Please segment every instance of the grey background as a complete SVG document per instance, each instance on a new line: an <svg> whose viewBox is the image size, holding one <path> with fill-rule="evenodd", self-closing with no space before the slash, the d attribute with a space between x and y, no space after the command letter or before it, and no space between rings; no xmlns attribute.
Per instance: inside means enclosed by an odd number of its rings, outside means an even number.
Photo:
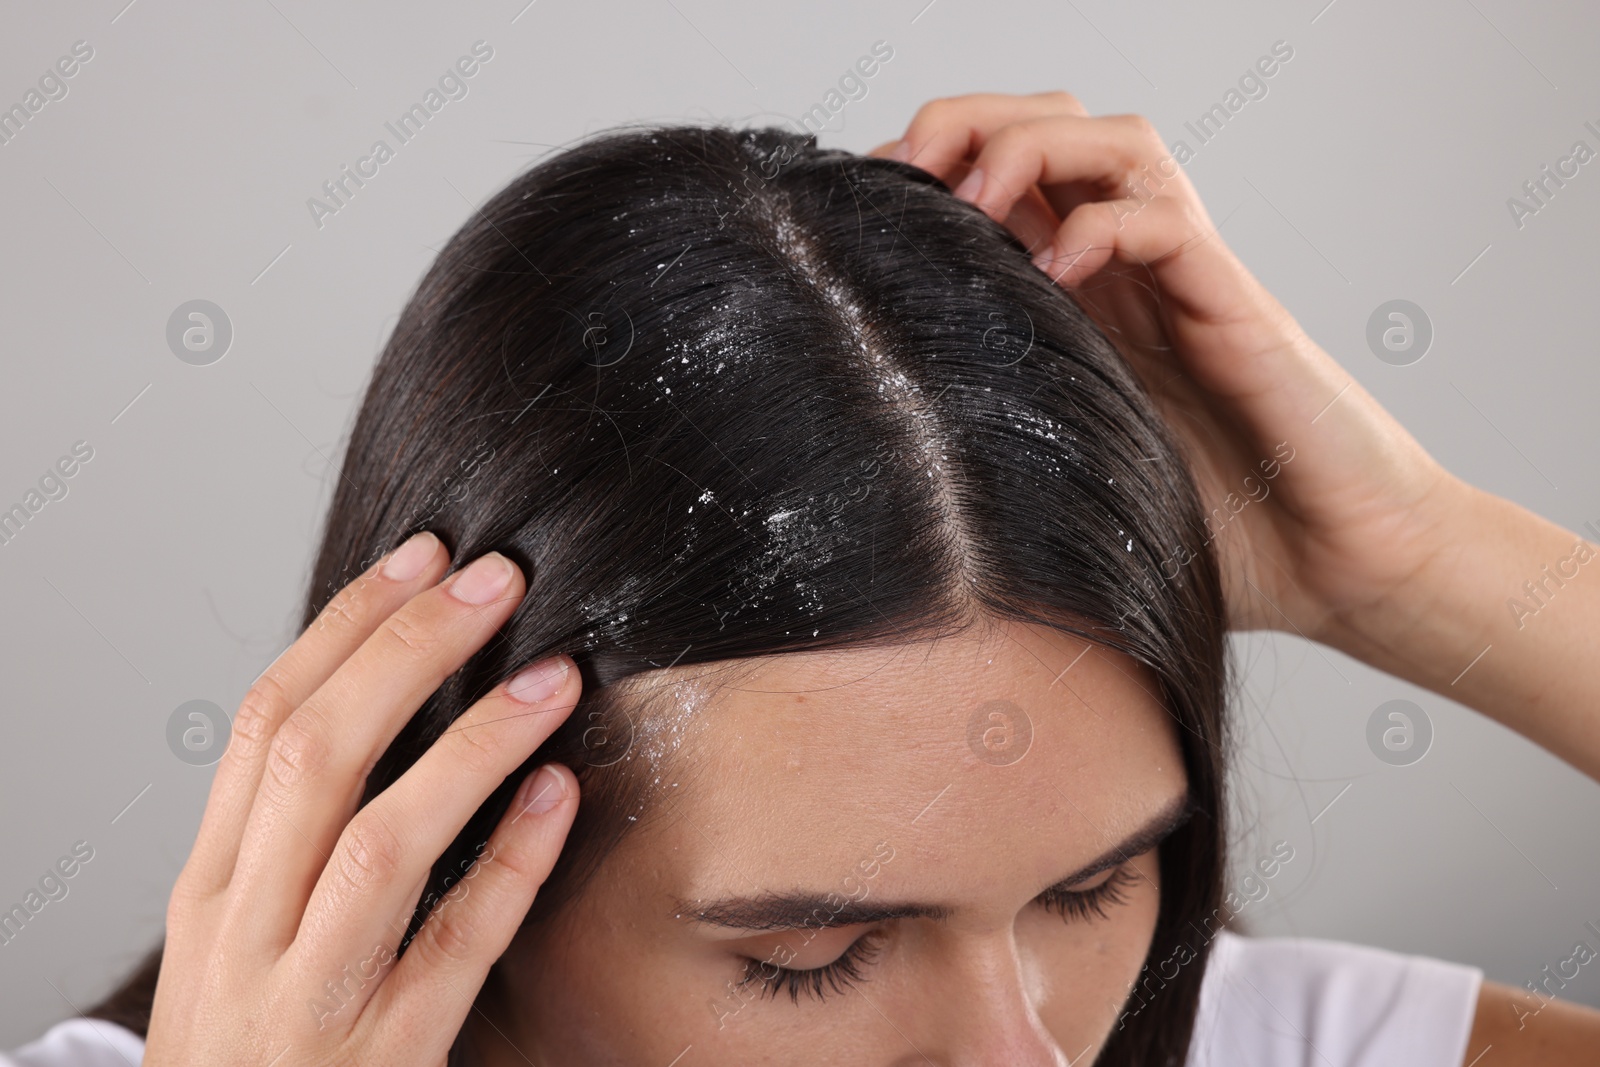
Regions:
<svg viewBox="0 0 1600 1067"><path fill-rule="evenodd" d="M95 455L0 554L6 740L0 748L0 902L9 908L79 839L95 856L0 955L0 1048L20 1043L99 994L159 935L167 892L197 828L212 770L177 760L165 742L172 709L200 698L229 709L289 639L344 436L375 355L421 271L476 205L553 146L622 121L776 121L805 112L880 38L895 54L821 137L858 151L897 137L918 105L940 94L1068 88L1095 113L1143 112L1173 143L1280 39L1295 55L1187 166L1226 239L1308 330L1451 469L1572 529L1600 517L1595 278L1600 162L1591 163L1519 230L1506 199L1600 124L1593 12L1492 0L1128 3L1092 0L773 4L709 0L590 4L553 0L442 4L117 1L7 6L0 36L0 105L10 106L80 38L96 55L0 154L4 416L0 421L0 505L10 507L80 438ZM1516 986L1565 957L1600 911L1600 788L1546 753L1471 712L1290 636L1241 638L1239 859L1248 864L1285 839L1296 856L1243 915L1255 932L1325 935L1468 962ZM305 204L480 38L495 58L320 231ZM1379 703L1414 699L1434 723L1432 751L1414 766L1386 766L1366 748L1365 721ZM1365 345L1368 314L1397 297L1423 306L1436 330L1431 352L1411 367L1384 364ZM231 351L210 367L180 362L164 340L169 313L192 298L220 304L235 327ZM1600 1005L1600 967L1588 967L1566 994Z"/></svg>

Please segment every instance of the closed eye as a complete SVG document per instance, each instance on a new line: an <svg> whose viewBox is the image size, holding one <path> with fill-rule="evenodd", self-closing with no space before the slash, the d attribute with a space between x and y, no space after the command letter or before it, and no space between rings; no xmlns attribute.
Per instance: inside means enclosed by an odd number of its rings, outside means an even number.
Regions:
<svg viewBox="0 0 1600 1067"><path fill-rule="evenodd" d="M754 986L762 997L776 997L787 992L793 1003L798 1004L802 994L820 1001L833 994L840 994L868 978L867 971L882 949L888 930L881 925L867 931L849 945L835 960L817 967L804 969L779 966L770 960L746 958L744 972L738 983L741 988ZM1127 893L1141 878L1127 863L1112 869L1104 881L1085 889L1049 888L1034 899L1034 903L1059 914L1068 922L1109 918L1108 910L1127 902Z"/></svg>
<svg viewBox="0 0 1600 1067"><path fill-rule="evenodd" d="M867 973L888 935L884 923L913 918L942 919L949 913L942 905L830 902L831 896L800 895L791 897L717 900L709 905L679 904L700 922L732 929L774 932L802 930L822 908L832 917L827 926L836 929L860 925L871 927L830 962L813 968L795 968L747 956L739 987L757 986L761 996L787 992L796 1004L803 992L820 1000L830 993L841 993L868 977ZM1127 891L1145 877L1133 866L1133 858L1154 853L1161 843L1186 823L1196 809L1187 793L1172 798L1154 819L1074 875L1037 895L1032 902L1057 913L1067 922L1106 920L1110 910L1128 902ZM1104 874L1103 880L1089 887L1081 884Z"/></svg>
<svg viewBox="0 0 1600 1067"><path fill-rule="evenodd" d="M1107 909L1127 903L1127 891L1137 883L1141 877L1127 862L1112 869L1108 878L1093 887L1079 890L1051 887L1035 898L1035 903L1058 913L1067 921L1108 918Z"/></svg>
<svg viewBox="0 0 1600 1067"><path fill-rule="evenodd" d="M759 995L775 997L786 991L797 1005L802 993L821 1001L830 993L841 993L866 978L864 970L878 955L888 931L880 926L867 931L849 945L837 959L821 966L806 969L782 967L769 960L763 961L747 958L744 973L738 984L740 987L757 986Z"/></svg>

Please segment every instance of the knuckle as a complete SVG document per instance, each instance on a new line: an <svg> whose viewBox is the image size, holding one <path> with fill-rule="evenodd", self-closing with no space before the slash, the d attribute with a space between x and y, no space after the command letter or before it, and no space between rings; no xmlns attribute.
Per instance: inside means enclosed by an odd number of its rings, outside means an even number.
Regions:
<svg viewBox="0 0 1600 1067"><path fill-rule="evenodd" d="M996 157L1003 159L1014 158L1031 152L1035 157L1041 153L1040 145L1049 137L1059 122L1059 118L1035 117L1008 124L995 131L987 140L979 154L978 165L991 169L1005 164L996 164Z"/></svg>
<svg viewBox="0 0 1600 1067"><path fill-rule="evenodd" d="M430 962L452 966L465 964L488 947L483 935L471 918L469 909L459 906L451 906L447 904L429 919L425 930L431 928L425 939Z"/></svg>
<svg viewBox="0 0 1600 1067"><path fill-rule="evenodd" d="M175 881L165 909L165 924L168 931L178 931L187 930L192 918L199 910L203 895L194 889L190 880L193 877L187 865Z"/></svg>
<svg viewBox="0 0 1600 1067"><path fill-rule="evenodd" d="M1025 121L1005 124L987 138L980 153L980 157L988 158L996 154L1006 154L1014 151L1019 146L1031 142L1037 135L1037 130L1025 119Z"/></svg>
<svg viewBox="0 0 1600 1067"><path fill-rule="evenodd" d="M912 120L912 128L920 133L926 134L948 123L959 106L959 97L936 97L923 104L918 110Z"/></svg>
<svg viewBox="0 0 1600 1067"><path fill-rule="evenodd" d="M329 601L317 615L316 624L319 631L336 627L348 621L349 615L355 601L354 584L340 589Z"/></svg>
<svg viewBox="0 0 1600 1067"><path fill-rule="evenodd" d="M414 609L404 608L389 616L380 627L380 631L387 639L409 655L427 657L439 647L440 640L437 634Z"/></svg>
<svg viewBox="0 0 1600 1067"><path fill-rule="evenodd" d="M553 843L546 846L508 843L497 847L492 861L501 867L505 880L514 885L542 885L552 869L560 843Z"/></svg>
<svg viewBox="0 0 1600 1067"><path fill-rule="evenodd" d="M1068 111L1080 114L1086 114L1086 109L1079 99L1073 94L1065 90L1052 90L1044 94L1048 100L1061 106Z"/></svg>
<svg viewBox="0 0 1600 1067"><path fill-rule="evenodd" d="M1141 144L1141 150L1155 149L1165 155L1166 148L1157 128L1151 120L1142 114L1115 115L1115 119L1130 130Z"/></svg>
<svg viewBox="0 0 1600 1067"><path fill-rule="evenodd" d="M271 801L281 804L288 800L289 793L321 771L327 764L331 755L331 746L325 730L314 716L303 709L286 718L269 745L261 787Z"/></svg>
<svg viewBox="0 0 1600 1067"><path fill-rule="evenodd" d="M492 724L470 724L463 726L459 722L446 732L450 751L453 757L470 772L487 774L498 770L505 759L506 745Z"/></svg>
<svg viewBox="0 0 1600 1067"><path fill-rule="evenodd" d="M363 594L369 585L373 584L376 568L371 568L338 589L318 614L317 621L319 628L346 626L356 623L366 614L369 601Z"/></svg>
<svg viewBox="0 0 1600 1067"><path fill-rule="evenodd" d="M274 733L284 709L290 706L289 696L283 684L271 669L259 677L244 696L234 717L232 725L233 734L244 739L253 749L268 744Z"/></svg>
<svg viewBox="0 0 1600 1067"><path fill-rule="evenodd" d="M181 893L175 885L174 891L169 897L164 914L164 921L165 929L175 935L186 928L191 911L190 904L186 894Z"/></svg>
<svg viewBox="0 0 1600 1067"><path fill-rule="evenodd" d="M1155 196L1153 202L1160 216L1166 224L1181 229L1188 234L1204 228L1204 221L1198 206L1185 198L1163 194Z"/></svg>
<svg viewBox="0 0 1600 1067"><path fill-rule="evenodd" d="M386 884L394 878L402 867L403 846L399 837L376 811L369 809L347 826L338 850L337 870L348 888L358 893Z"/></svg>

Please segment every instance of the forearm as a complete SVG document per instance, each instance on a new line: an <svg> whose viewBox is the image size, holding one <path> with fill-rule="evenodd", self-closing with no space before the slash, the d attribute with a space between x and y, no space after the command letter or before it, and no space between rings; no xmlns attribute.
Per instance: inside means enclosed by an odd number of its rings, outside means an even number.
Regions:
<svg viewBox="0 0 1600 1067"><path fill-rule="evenodd" d="M1555 754L1600 781L1600 547L1504 499L1457 482L1448 501L1432 519L1439 549L1413 578L1383 604L1330 624L1326 642L1372 665L1478 710Z"/></svg>

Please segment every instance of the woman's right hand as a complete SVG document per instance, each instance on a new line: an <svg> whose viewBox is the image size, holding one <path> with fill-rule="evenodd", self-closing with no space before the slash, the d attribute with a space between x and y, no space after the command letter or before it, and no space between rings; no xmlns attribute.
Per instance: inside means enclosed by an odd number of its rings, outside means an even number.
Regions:
<svg viewBox="0 0 1600 1067"><path fill-rule="evenodd" d="M1144 381L1186 449L1204 502L1208 540L1218 549L1231 628L1290 630L1484 712L1600 781L1600 673L1592 635L1600 630L1600 588L1571 580L1576 567L1596 554L1577 534L1451 475L1349 372L1318 345L1222 241L1189 179L1147 119L1129 115L1090 116L1074 97L1060 92L1022 96L979 94L936 100L920 109L901 140L873 152L920 166L1014 233L1054 281L1071 291ZM1561 599L1519 598L1558 569ZM1522 632L1535 607L1540 616L1536 638Z"/></svg>
<svg viewBox="0 0 1600 1067"><path fill-rule="evenodd" d="M335 1063L442 1064L492 963L503 953L555 861L575 814L579 786L571 769L549 764L528 777L476 863L435 906L401 959L395 955L433 866L480 805L566 717L578 700L581 682L572 660L560 655L522 671L466 711L395 783L357 811L367 774L412 713L511 615L526 589L518 568L494 552L440 582L450 562L438 538L420 533L339 592L310 628L263 673L240 704L192 852L169 899L165 946L143 1061L149 1065L252 1064L294 1067Z"/></svg>
<svg viewBox="0 0 1600 1067"><path fill-rule="evenodd" d="M1208 538L1218 549L1231 628L1290 630L1352 651L1346 634L1414 612L1410 584L1463 525L1470 494L1303 329L1223 242L1190 180L1148 120L1134 115L1091 116L1070 93L1019 95L981 93L932 101L917 112L901 141L873 151L917 166L952 184L954 192L1012 230L1054 282L1070 291L1137 371L1186 449L1202 496ZM1163 576L1170 579L1187 558L1162 561Z"/></svg>

